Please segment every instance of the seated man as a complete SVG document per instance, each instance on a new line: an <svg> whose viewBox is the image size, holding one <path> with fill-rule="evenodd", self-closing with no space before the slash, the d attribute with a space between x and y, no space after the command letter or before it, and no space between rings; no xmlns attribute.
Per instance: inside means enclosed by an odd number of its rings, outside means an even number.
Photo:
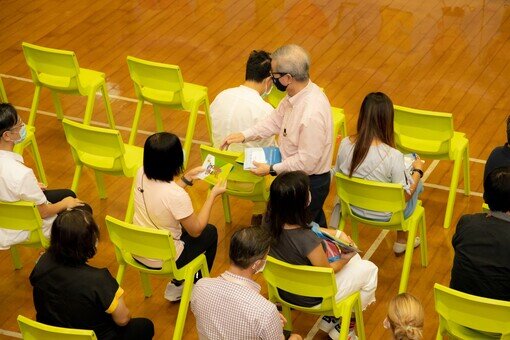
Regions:
<svg viewBox="0 0 510 340"><path fill-rule="evenodd" d="M484 181L487 176L493 170L497 168L504 167L510 167L510 116L508 116L507 121L507 142L502 146L496 147L491 153L486 163L484 171Z"/></svg>
<svg viewBox="0 0 510 340"><path fill-rule="evenodd" d="M457 225L457 229L452 241L455 254L451 277L450 287L463 292L487 298L510 301L510 167L495 168L488 174L484 182L484 198L490 209L490 213L481 213L462 216Z"/></svg>
<svg viewBox="0 0 510 340"><path fill-rule="evenodd" d="M50 232L51 226L57 214L65 210L84 205L82 201L76 198L75 193L70 190L46 190L37 180L32 170L24 165L22 156L13 152L14 145L23 141L26 137L26 129L25 125L13 106L7 103L2 103L0 106L0 201L8 202L25 201L30 201L35 203L43 220L43 232L46 237L50 237ZM12 245L25 241L29 235L29 231L18 231L2 229L0 225L0 249L7 249Z"/></svg>
<svg viewBox="0 0 510 340"><path fill-rule="evenodd" d="M246 71L244 84L234 88L227 89L219 93L211 105L210 112L212 123L213 147L220 148L225 137L236 131L241 131L251 127L261 120L269 115L274 110L272 106L263 100L261 96L265 96L270 92L272 85L272 81L270 73L271 67L271 59L268 53L264 51L253 51L250 55L246 65ZM236 144L230 145L229 151L242 152L245 147L261 147L274 145L274 137L270 137L262 140L241 144Z"/></svg>
<svg viewBox="0 0 510 340"><path fill-rule="evenodd" d="M260 295L260 287L253 279L253 275L262 271L265 265L265 259L269 251L270 238L261 227L247 227L237 231L232 235L229 254L231 263L228 270L216 278L204 278L198 281L193 290L191 301L191 308L195 316L199 339L272 339L284 339L282 325L286 321L278 311L275 305ZM290 339L301 339L300 335L291 335Z"/></svg>

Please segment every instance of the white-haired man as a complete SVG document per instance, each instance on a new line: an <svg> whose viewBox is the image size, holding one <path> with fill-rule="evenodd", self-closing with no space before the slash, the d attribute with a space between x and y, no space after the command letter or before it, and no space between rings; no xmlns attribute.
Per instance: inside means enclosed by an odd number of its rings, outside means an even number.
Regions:
<svg viewBox="0 0 510 340"><path fill-rule="evenodd" d="M227 136L221 148L224 148L233 143L240 143L269 137L275 135L279 135L278 142L282 157L282 162L272 166L254 162L257 167L251 171L257 175L264 176L268 174L275 176L279 173L300 170L310 175L311 191L311 199L310 210L313 220L322 226L326 226L326 220L322 207L329 191L330 179L329 173L333 147L331 106L327 98L321 89L311 81L309 75L310 59L307 53L302 47L295 45L287 45L279 48L271 55L271 74L274 85L281 91L286 91L287 95L271 115L258 123L254 127Z"/></svg>

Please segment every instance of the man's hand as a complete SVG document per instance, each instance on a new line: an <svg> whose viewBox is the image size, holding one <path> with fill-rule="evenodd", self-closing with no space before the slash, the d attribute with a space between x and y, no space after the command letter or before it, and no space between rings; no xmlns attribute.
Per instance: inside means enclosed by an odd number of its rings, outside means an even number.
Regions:
<svg viewBox="0 0 510 340"><path fill-rule="evenodd" d="M258 176L263 176L268 175L270 170L270 166L269 165L265 163L261 163L254 161L253 160L253 164L257 167L254 169L249 170L254 174Z"/></svg>
<svg viewBox="0 0 510 340"><path fill-rule="evenodd" d="M84 202L77 198L76 198L69 196L60 201L65 205L66 209L72 209L79 206L84 206Z"/></svg>
<svg viewBox="0 0 510 340"><path fill-rule="evenodd" d="M242 133L238 132L239 133L233 133L226 137L221 146L220 149L223 150L227 149L230 144L237 143L243 143L245 139L245 137Z"/></svg>
<svg viewBox="0 0 510 340"><path fill-rule="evenodd" d="M286 318L282 315L284 314L279 313L280 320L282 325L283 328L287 322Z"/></svg>
<svg viewBox="0 0 510 340"><path fill-rule="evenodd" d="M189 180L194 180L198 178L197 176L202 172L205 170L202 166L198 166L200 167L196 167L190 170L186 173L184 175L185 178Z"/></svg>

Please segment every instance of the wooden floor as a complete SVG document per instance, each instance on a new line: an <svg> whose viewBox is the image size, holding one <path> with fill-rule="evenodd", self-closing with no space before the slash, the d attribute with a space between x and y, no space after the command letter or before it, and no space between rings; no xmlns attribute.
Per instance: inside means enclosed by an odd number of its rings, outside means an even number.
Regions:
<svg viewBox="0 0 510 340"><path fill-rule="evenodd" d="M452 163L443 161L430 167L432 171L426 180L427 186L422 198L426 212L429 246L429 267L421 268L418 253L414 255L408 290L422 301L426 312L425 339L433 339L437 325L432 289L435 282L448 284L453 255L451 240L458 219L462 214L480 211L481 202L483 163L492 148L505 141L503 122L510 111L510 3L506 0L479 1L457 0L445 1L369 0L329 1L325 0L185 1L127 0L99 1L1 0L0 5L0 72L10 101L18 107L22 116L27 119L34 88L21 51L21 42L25 41L45 46L76 51L80 66L105 72L116 121L126 142L136 105L125 59L128 55L180 65L185 81L208 86L211 101L222 89L235 86L243 81L245 60L252 49L272 51L283 44L294 43L304 46L312 54L311 78L324 88L332 105L346 109L349 131L353 133L361 100L369 91L383 91L391 97L395 104L453 113L455 129L466 133L470 141L472 196L457 195L452 229L444 230L442 226ZM23 269L14 272L9 252L0 251L0 329L17 332L16 315L35 316L28 277L40 250L22 249ZM36 133L51 188L70 187L74 166L61 126L53 115L54 110L48 92L43 91ZM92 265L107 267L114 275L117 270L116 260L104 226L105 214L123 218L130 187L130 179L106 177L109 199L99 200L92 173L84 171L78 195L93 206L102 234L98 255L91 261ZM395 258L391 250L394 237L390 232L370 258L379 268L378 301L364 312L366 333L369 339L389 338L382 325L389 300L397 293L403 258ZM166 280L153 278L154 296L144 299L137 273L128 270L123 285L127 302L134 315L149 317L156 323L156 339L170 339L179 304L171 304L162 298ZM217 275L227 267L229 238L234 230L249 223L251 203L233 199L233 224L225 224L219 202L215 204L211 220L219 229L220 245L212 274ZM187 113L164 111L165 127L183 137L186 130ZM201 114L195 133L190 165L199 165L198 142L208 142L204 119ZM154 131L155 124L150 107L145 107L136 144L141 146L149 131ZM85 98L63 97L65 115L83 117ZM305 336L316 322L316 317L295 313L294 330ZM378 231L362 227L360 247L368 250L378 237ZM190 191L197 208L203 203L207 187L202 183L193 187ZM189 312L184 339L197 339L193 315ZM102 101L98 96L94 116L95 124L106 123ZM324 210L330 214L334 193L332 189ZM315 339L326 339L326 335L319 332ZM27 165L34 164L27 152Z"/></svg>

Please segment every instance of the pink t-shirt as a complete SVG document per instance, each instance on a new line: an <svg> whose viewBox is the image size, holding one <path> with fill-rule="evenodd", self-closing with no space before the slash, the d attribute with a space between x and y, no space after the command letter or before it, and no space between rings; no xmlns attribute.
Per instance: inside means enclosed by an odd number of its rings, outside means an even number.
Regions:
<svg viewBox="0 0 510 340"><path fill-rule="evenodd" d="M182 232L182 227L179 221L191 215L194 211L190 197L186 191L174 182L166 182L148 179L143 172L143 167L138 170L136 181L136 186L134 189L134 216L133 220L135 224L157 229L165 229L170 231L174 240L177 258L179 257L183 250L184 246L184 242L180 240ZM151 267L160 267L163 261L137 257L138 260ZM142 193L139 189L144 189Z"/></svg>

